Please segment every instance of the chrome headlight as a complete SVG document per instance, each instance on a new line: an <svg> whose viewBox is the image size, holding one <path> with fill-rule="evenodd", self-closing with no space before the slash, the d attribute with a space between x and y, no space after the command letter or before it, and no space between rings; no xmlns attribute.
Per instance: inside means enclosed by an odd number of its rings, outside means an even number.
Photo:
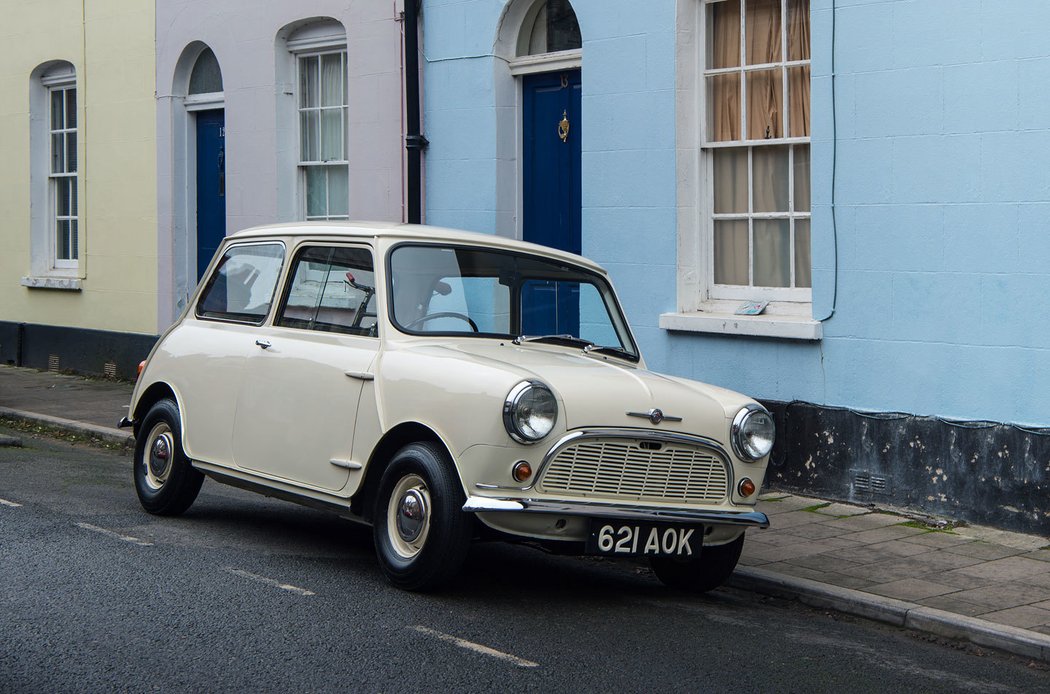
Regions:
<svg viewBox="0 0 1050 694"><path fill-rule="evenodd" d="M759 405L751 404L741 409L735 417L732 426L731 437L734 450L739 457L745 460L756 461L769 454L773 446L775 435L775 427L771 415Z"/></svg>
<svg viewBox="0 0 1050 694"><path fill-rule="evenodd" d="M557 403L550 389L545 385L537 381L523 381L512 388L506 398L503 410L504 424L510 436L518 442L528 444L541 440L551 432L557 420Z"/></svg>

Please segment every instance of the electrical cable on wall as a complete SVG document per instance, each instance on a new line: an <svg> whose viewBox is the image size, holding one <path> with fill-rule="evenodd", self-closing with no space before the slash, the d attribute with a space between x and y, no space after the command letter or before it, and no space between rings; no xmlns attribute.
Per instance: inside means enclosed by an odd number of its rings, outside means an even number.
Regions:
<svg viewBox="0 0 1050 694"><path fill-rule="evenodd" d="M834 260L832 295L832 302L830 312L824 317L817 320L824 322L830 320L835 314L837 306L837 300L839 265L839 254L837 238L837 214L836 199L837 177L837 107L835 86L836 82L836 68L835 64L836 46L836 18L837 10L834 0L831 2L831 77L832 135L831 139L832 153L831 208L832 233Z"/></svg>

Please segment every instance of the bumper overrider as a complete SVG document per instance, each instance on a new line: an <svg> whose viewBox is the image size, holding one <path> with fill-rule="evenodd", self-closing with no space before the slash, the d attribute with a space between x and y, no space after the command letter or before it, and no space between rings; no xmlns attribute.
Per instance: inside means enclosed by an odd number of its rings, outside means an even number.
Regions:
<svg viewBox="0 0 1050 694"><path fill-rule="evenodd" d="M600 502L539 500L470 496L463 507L463 511L475 513L500 512L550 514L596 518L630 519L654 522L698 523L708 525L768 528L770 523L766 514L754 511L723 511L668 509Z"/></svg>

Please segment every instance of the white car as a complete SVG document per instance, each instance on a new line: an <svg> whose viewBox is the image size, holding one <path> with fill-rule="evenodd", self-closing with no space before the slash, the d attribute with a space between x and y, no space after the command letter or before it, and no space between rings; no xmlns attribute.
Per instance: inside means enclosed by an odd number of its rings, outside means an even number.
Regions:
<svg viewBox="0 0 1050 694"><path fill-rule="evenodd" d="M675 587L704 591L722 584L737 564L747 527L768 527L768 518L754 509L774 438L773 421L764 407L739 393L647 370L604 269L583 257L499 237L424 226L371 223L303 223L246 229L226 238L186 311L159 341L142 367L123 426L135 427L134 479L141 504L150 513L174 516L190 508L205 477L326 510L371 524L381 568L394 585L413 591L436 587L457 575L472 540L496 538L536 543L565 552L648 558L658 578Z"/></svg>

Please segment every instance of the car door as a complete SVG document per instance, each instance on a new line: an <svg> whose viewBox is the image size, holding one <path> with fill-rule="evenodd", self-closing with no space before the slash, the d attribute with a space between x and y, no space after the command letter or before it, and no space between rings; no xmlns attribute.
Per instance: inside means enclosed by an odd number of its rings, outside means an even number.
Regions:
<svg viewBox="0 0 1050 694"><path fill-rule="evenodd" d="M269 314L284 261L285 245L280 242L251 242L231 245L224 252L207 279L192 314L166 337L153 359L178 365L168 376L179 397L183 416L184 448L191 459L232 467L234 463L231 445L235 408L247 358L254 347L255 334Z"/></svg>
<svg viewBox="0 0 1050 694"><path fill-rule="evenodd" d="M371 369L379 350L376 319L375 280L372 250L365 246L311 244L299 247L290 267L281 303L271 325L257 330L257 349L247 358L238 400L233 445L236 464L243 469L328 491L339 491L364 461L350 460L356 419L363 388L373 388Z"/></svg>

